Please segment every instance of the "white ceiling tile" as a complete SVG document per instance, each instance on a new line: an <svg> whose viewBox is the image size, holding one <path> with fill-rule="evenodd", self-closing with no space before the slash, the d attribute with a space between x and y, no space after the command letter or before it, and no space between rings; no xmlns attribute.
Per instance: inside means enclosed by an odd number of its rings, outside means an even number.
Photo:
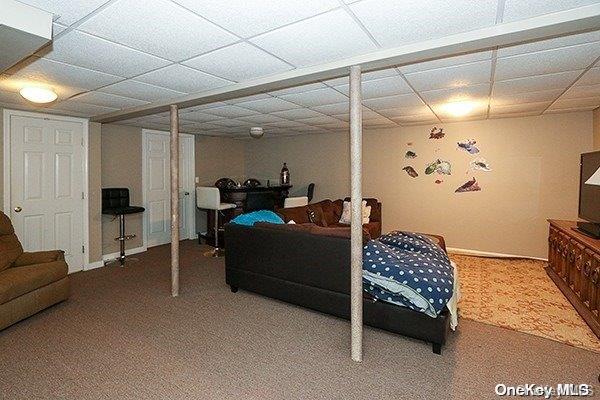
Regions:
<svg viewBox="0 0 600 400"><path fill-rule="evenodd" d="M595 84L597 85L574 86L569 89L560 99L577 98L583 98L600 97L600 84Z"/></svg>
<svg viewBox="0 0 600 400"><path fill-rule="evenodd" d="M484 51L457 56L444 58L418 63L403 66L399 68L401 72L406 74L410 73L442 68L455 66L463 64L471 63L480 61L491 60L492 56L492 51Z"/></svg>
<svg viewBox="0 0 600 400"><path fill-rule="evenodd" d="M600 42L596 42L579 45L508 57L498 59L496 64L495 79L500 80L529 76L584 69L590 65L600 54Z"/></svg>
<svg viewBox="0 0 600 400"><path fill-rule="evenodd" d="M98 91L134 98L150 102L169 99L185 95L186 93L174 91L169 89L131 80L127 80L102 88Z"/></svg>
<svg viewBox="0 0 600 400"><path fill-rule="evenodd" d="M517 104L526 103L547 102L555 100L563 91L563 89L552 89L554 90L532 91L526 91L521 93L513 92L509 92L503 95L497 95L493 92L490 104L498 106Z"/></svg>
<svg viewBox="0 0 600 400"><path fill-rule="evenodd" d="M196 122L208 122L215 121L220 119L224 119L225 117L210 114L199 111L183 112L186 110L182 110L180 114L180 118L186 120Z"/></svg>
<svg viewBox="0 0 600 400"><path fill-rule="evenodd" d="M239 39L235 36L200 17L167 0L147 0L143 2L143 7L138 0L121 0L106 8L82 24L79 29L134 48L174 61L181 61L232 43Z"/></svg>
<svg viewBox="0 0 600 400"><path fill-rule="evenodd" d="M297 122L309 125L314 125L335 124L339 123L343 121L341 121L335 118L329 116L323 115L321 116L302 119L297 120Z"/></svg>
<svg viewBox="0 0 600 400"><path fill-rule="evenodd" d="M349 113L349 102L347 98L345 102L338 103L319 106L312 107L312 109L321 113L332 116L333 115L337 115L347 113Z"/></svg>
<svg viewBox="0 0 600 400"><path fill-rule="evenodd" d="M265 113L270 113L272 112L301 108L297 105L281 99L277 98L270 97L265 99L257 100L246 102L238 103L239 106L260 112Z"/></svg>
<svg viewBox="0 0 600 400"><path fill-rule="evenodd" d="M398 75L390 77L362 82L362 91L363 99L368 99L387 96L404 94L408 94L413 92L409 85ZM340 86L336 86L336 89L349 96L349 84Z"/></svg>
<svg viewBox="0 0 600 400"><path fill-rule="evenodd" d="M491 75L491 61L482 61L474 63L436 69L413 73L405 75L408 80L417 91L421 91L448 88L467 86L476 84L489 82Z"/></svg>
<svg viewBox="0 0 600 400"><path fill-rule="evenodd" d="M485 84L452 89L445 89L430 91L425 91L420 93L424 100L430 104L451 102L473 100L479 100L483 98L487 98L489 93L489 85Z"/></svg>
<svg viewBox="0 0 600 400"><path fill-rule="evenodd" d="M274 115L266 114L256 114L258 115L253 115L239 118L240 120L245 121L248 123L259 124L271 123L283 121L284 119Z"/></svg>
<svg viewBox="0 0 600 400"><path fill-rule="evenodd" d="M564 47L593 42L600 41L600 31L595 31L586 33L566 36L545 40L519 45L502 48L498 48L497 55L499 57L505 57L513 55L528 53L551 49L555 48Z"/></svg>
<svg viewBox="0 0 600 400"><path fill-rule="evenodd" d="M293 129L298 129L310 126L299 122L286 120L282 120L280 121L269 123L265 123L265 128L266 126L271 127L286 128Z"/></svg>
<svg viewBox="0 0 600 400"><path fill-rule="evenodd" d="M80 88L92 90L107 85L111 84L123 79L121 77L103 73L42 58L34 61L17 72L12 77L28 80L43 82L50 85L55 85L63 87Z"/></svg>
<svg viewBox="0 0 600 400"><path fill-rule="evenodd" d="M210 108L202 111L207 114L215 115L227 118L235 118L258 114L255 111L240 107L231 105L226 105L226 106Z"/></svg>
<svg viewBox="0 0 600 400"><path fill-rule="evenodd" d="M283 118L295 120L298 119L316 117L324 115L320 113L307 108L299 108L301 109L286 110L282 111L274 112L272 114Z"/></svg>
<svg viewBox="0 0 600 400"><path fill-rule="evenodd" d="M226 4L212 0L174 0L178 3L218 24L223 27L243 37L250 37L311 16L339 7L339 3L335 0L228 0Z"/></svg>
<svg viewBox="0 0 600 400"><path fill-rule="evenodd" d="M503 18L503 22L508 22L561 11L597 3L599 0L554 0L550 1L546 0L529 0L525 1L521 0L506 0Z"/></svg>
<svg viewBox="0 0 600 400"><path fill-rule="evenodd" d="M226 127L250 127L252 124L249 122L236 119L228 118L223 118L223 119L212 121L213 124Z"/></svg>
<svg viewBox="0 0 600 400"><path fill-rule="evenodd" d="M566 99L560 99L551 105L550 109L554 110L559 109L578 109L576 108L585 109L592 109L600 106L600 97L594 97L590 98L586 98Z"/></svg>
<svg viewBox="0 0 600 400"><path fill-rule="evenodd" d="M72 31L54 41L50 52L44 55L45 58L70 64L102 72L125 77L129 77L168 65L170 62L93 36L79 31Z"/></svg>
<svg viewBox="0 0 600 400"><path fill-rule="evenodd" d="M238 43L227 47L219 49L184 62L184 64L202 71L234 81L239 82L290 70L294 68L289 65L269 54L247 43Z"/></svg>
<svg viewBox="0 0 600 400"><path fill-rule="evenodd" d="M277 97L282 96L288 94L293 94L306 92L327 87L322 83L319 82L315 83L299 86L292 87L271 92L269 94Z"/></svg>
<svg viewBox="0 0 600 400"><path fill-rule="evenodd" d="M384 116L392 119L401 118L405 116L416 115L427 115L432 114L430 108L425 105L420 105L422 106L402 107L394 108L392 109L378 110L379 113Z"/></svg>
<svg viewBox="0 0 600 400"><path fill-rule="evenodd" d="M421 106L424 104L421 100L415 93L409 94L392 96L370 99L363 101L363 104L375 110L390 109L400 107L406 107Z"/></svg>
<svg viewBox="0 0 600 400"><path fill-rule="evenodd" d="M493 88L493 96L509 96L515 93L522 93L540 91L554 89L565 89L580 75L582 71L570 71L553 74L543 75L527 77L495 82Z"/></svg>
<svg viewBox="0 0 600 400"><path fill-rule="evenodd" d="M600 84L600 67L595 67L588 70L575 84L576 86L581 85L585 85Z"/></svg>
<svg viewBox="0 0 600 400"><path fill-rule="evenodd" d="M495 114L493 115L501 114L514 113L537 112L541 113L542 111L546 109L551 102L550 101L546 102L526 103L521 104L503 105L490 105L490 115Z"/></svg>
<svg viewBox="0 0 600 400"><path fill-rule="evenodd" d="M494 114L490 114L489 117L490 119L511 118L515 118L531 116L539 116L541 112L537 111L532 111L534 112L520 112L510 113Z"/></svg>
<svg viewBox="0 0 600 400"><path fill-rule="evenodd" d="M194 93L225 86L233 84L231 82L179 64L174 64L169 66L153 71L134 78L139 81L163 87L182 92Z"/></svg>
<svg viewBox="0 0 600 400"><path fill-rule="evenodd" d="M120 109L148 104L148 102L131 98L119 96L111 94L96 91L92 91L74 97L70 100L83 102L89 104Z"/></svg>
<svg viewBox="0 0 600 400"><path fill-rule="evenodd" d="M87 116L94 116L115 111L117 111L117 108L104 107L96 105L88 104L82 102L77 100L67 100L57 103L51 107L55 109L60 110L74 111Z"/></svg>
<svg viewBox="0 0 600 400"><path fill-rule="evenodd" d="M424 123L422 124L429 123L435 123L440 122L430 109L427 110L429 111L421 113L412 115L404 115L392 118L394 121L401 124L415 124Z"/></svg>
<svg viewBox="0 0 600 400"><path fill-rule="evenodd" d="M281 96L281 98L306 107L314 107L322 105L340 103L348 100L348 97L331 88L325 88L323 89L319 89L308 92L287 95Z"/></svg>
<svg viewBox="0 0 600 400"><path fill-rule="evenodd" d="M54 14L55 20L65 25L70 25L74 23L92 12L108 1L109 0L24 0L18 0L21 2L27 4Z"/></svg>
<svg viewBox="0 0 600 400"><path fill-rule="evenodd" d="M449 35L494 25L496 20L497 0L463 0L459 1L447 0L365 0L351 5L350 8L383 47L396 47L410 43Z"/></svg>
<svg viewBox="0 0 600 400"><path fill-rule="evenodd" d="M335 10L276 30L250 39L253 43L298 67L318 64L330 61L342 59L377 50L375 46L354 20L343 10Z"/></svg>

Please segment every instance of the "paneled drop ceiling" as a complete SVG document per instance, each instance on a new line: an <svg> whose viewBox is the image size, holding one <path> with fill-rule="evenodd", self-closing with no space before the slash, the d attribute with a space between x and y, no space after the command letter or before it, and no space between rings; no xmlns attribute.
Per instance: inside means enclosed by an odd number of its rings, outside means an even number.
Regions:
<svg viewBox="0 0 600 400"><path fill-rule="evenodd" d="M175 98L283 72L411 43L588 5L599 1L581 0L229 0L225 3L211 0L19 0L55 14L54 45L0 76L0 107L37 110L84 117L91 117L122 109ZM404 125L445 122L455 119L446 109L447 103L468 100L473 108L463 119L479 119L521 116L595 109L600 103L600 35L598 31L367 73L363 75L364 122L365 128L384 128ZM269 135L286 135L340 131L348 128L348 83L345 77L219 103L181 110L181 131L207 135L246 136L249 126L261 125ZM46 107L33 107L17 94L24 85L38 84L51 87L60 95L58 101ZM156 129L168 128L168 114L159 114L121 122Z"/></svg>

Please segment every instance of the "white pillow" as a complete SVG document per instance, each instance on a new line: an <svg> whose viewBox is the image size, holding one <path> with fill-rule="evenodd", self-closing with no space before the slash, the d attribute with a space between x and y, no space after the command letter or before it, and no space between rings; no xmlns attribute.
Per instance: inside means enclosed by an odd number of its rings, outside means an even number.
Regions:
<svg viewBox="0 0 600 400"><path fill-rule="evenodd" d="M339 223L344 224L351 224L351 202L348 201L344 201L342 214L340 218ZM362 202L362 223L364 224L369 223L370 220L371 206L367 206L365 199Z"/></svg>

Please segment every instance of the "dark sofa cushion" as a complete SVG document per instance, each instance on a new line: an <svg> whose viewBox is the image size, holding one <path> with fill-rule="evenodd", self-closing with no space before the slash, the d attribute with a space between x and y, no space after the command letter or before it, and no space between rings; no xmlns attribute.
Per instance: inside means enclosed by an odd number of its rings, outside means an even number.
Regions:
<svg viewBox="0 0 600 400"><path fill-rule="evenodd" d="M344 238L349 239L351 238L351 230L349 226L342 226L332 227L330 226L326 227L322 227L313 225L310 231L311 234L323 236ZM371 238L369 231L363 227L363 244L366 244Z"/></svg>

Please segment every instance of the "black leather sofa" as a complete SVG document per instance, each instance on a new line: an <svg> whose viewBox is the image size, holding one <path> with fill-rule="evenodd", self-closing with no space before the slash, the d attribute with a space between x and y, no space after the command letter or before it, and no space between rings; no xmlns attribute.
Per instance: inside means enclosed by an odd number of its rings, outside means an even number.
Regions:
<svg viewBox="0 0 600 400"><path fill-rule="evenodd" d="M323 236L306 230L264 225L251 227L233 224L227 224L224 229L227 243L226 262L226 282L231 288L232 292L243 289L346 319L350 319L350 240L346 237ZM374 300L365 293L363 304L363 320L366 325L397 333L431 343L435 354L440 354L450 331L450 316L447 309L436 318L405 308Z"/></svg>

